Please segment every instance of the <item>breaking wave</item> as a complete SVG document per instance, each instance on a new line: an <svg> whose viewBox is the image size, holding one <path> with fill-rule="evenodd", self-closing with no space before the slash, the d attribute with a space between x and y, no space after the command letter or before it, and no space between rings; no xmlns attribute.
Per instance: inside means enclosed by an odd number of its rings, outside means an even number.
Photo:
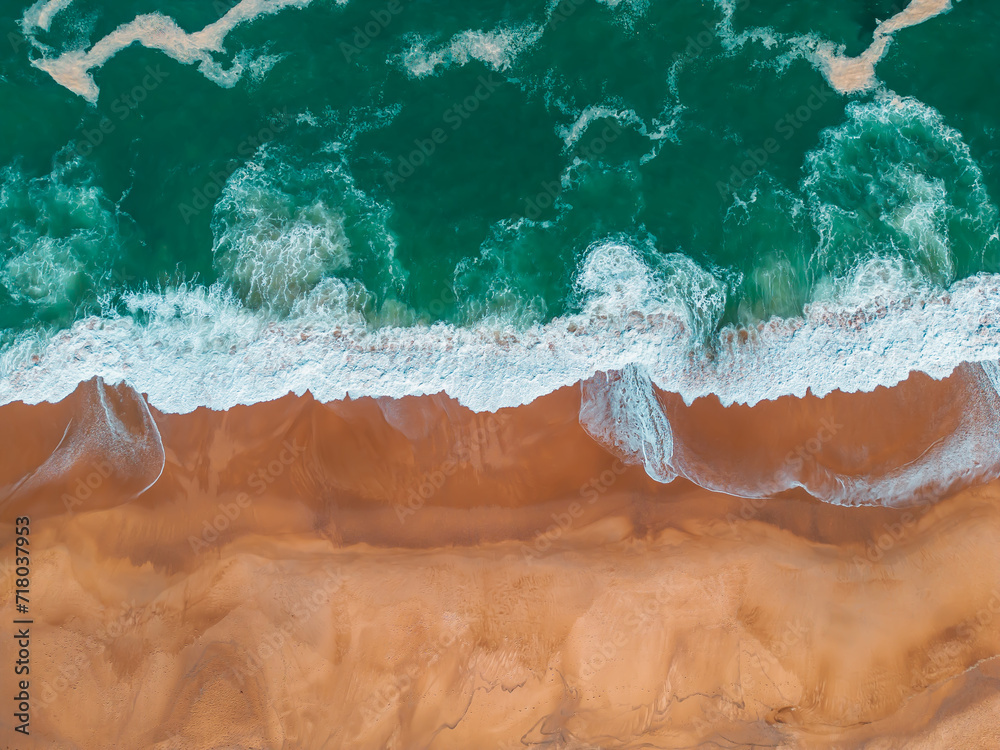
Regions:
<svg viewBox="0 0 1000 750"><path fill-rule="evenodd" d="M610 242L590 249L578 281L586 296L584 311L518 330L493 323L463 328L448 324L377 328L343 321L331 308L317 307L279 321L246 306L223 288L183 287L160 293L133 293L127 297L128 313L89 317L56 334L25 334L3 353L0 403L58 401L83 381L99 376L111 384L128 381L162 411L187 412L204 405L219 410L308 391L322 401L365 396L404 396L445 392L477 412L521 405L558 388L587 380L598 372L619 372L631 366L641 368L659 389L679 393L686 402L714 393L724 404L753 404L785 395L826 394L834 390L865 391L902 382L913 370L944 378L963 362L1000 361L1000 276L984 274L957 281L946 290L910 290L901 299L894 289L869 284L866 304L825 301L807 305L803 316L705 334L720 309L708 274L689 261L655 270L642 266L637 252L625 245Z"/></svg>

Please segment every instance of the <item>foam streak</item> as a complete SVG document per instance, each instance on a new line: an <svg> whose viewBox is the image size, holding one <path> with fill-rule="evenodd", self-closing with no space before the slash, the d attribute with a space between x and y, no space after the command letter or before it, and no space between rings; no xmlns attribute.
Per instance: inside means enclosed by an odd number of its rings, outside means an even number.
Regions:
<svg viewBox="0 0 1000 750"><path fill-rule="evenodd" d="M889 19L878 24L874 32L872 44L860 55L855 57L847 57L831 43L825 42L818 47L817 52L824 74L831 85L842 94L868 90L875 86L875 67L888 50L895 32L916 25L950 10L952 6L950 0L912 0L906 8Z"/></svg>
<svg viewBox="0 0 1000 750"><path fill-rule="evenodd" d="M233 87L242 74L242 66L237 63L229 71L225 70L212 58L211 53L225 53L223 42L233 28L261 16L273 14L287 7L306 7L313 0L243 0L217 21L196 32L188 33L181 29L173 19L156 13L140 15L131 21L120 26L89 49L69 51L54 58L42 58L31 62L34 66L48 73L56 82L93 103L97 102L99 90L91 74L119 52L135 43L150 49L160 50L179 62L186 64L198 63L200 72L223 87Z"/></svg>

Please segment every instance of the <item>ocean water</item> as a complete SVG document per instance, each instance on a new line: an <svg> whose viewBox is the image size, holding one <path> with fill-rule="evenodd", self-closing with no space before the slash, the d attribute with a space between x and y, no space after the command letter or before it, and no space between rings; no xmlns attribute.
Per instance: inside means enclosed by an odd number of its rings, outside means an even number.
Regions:
<svg viewBox="0 0 1000 750"><path fill-rule="evenodd" d="M1000 360L999 104L991 89L1000 51L992 38L1000 8L980 0L806 2L587 0L475 4L396 0L247 0L198 3L44 0L0 10L0 402L57 400L91 377L130 383L162 411L220 408L309 391L321 400L446 392L478 411L516 405L607 371L607 391L628 393L590 409L604 418L652 396L652 384L691 400L711 393L727 404L892 385L915 369L942 378L961 363ZM653 415L650 433L670 438Z"/></svg>

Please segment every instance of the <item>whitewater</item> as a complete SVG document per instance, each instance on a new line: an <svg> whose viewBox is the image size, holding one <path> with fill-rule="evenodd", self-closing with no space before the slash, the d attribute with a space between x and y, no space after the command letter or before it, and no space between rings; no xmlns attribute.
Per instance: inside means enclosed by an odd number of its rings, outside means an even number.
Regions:
<svg viewBox="0 0 1000 750"><path fill-rule="evenodd" d="M444 392L476 412L524 405L547 393L588 379L596 373L638 367L659 389L679 393L686 402L714 394L724 404L753 404L782 396L864 391L897 384L915 370L943 379L962 363L1000 361L1000 276L985 274L955 282L946 292L919 291L899 299L898 287L864 305L848 307L829 302L809 304L802 318L772 320L750 328L726 327L703 342L697 339L691 312L679 304L654 304L649 310L629 304L635 298L614 289L597 289L583 312L522 330L483 325L466 328L448 324L374 329L321 319L269 320L217 292L187 288L162 295L135 295L130 304L148 316L143 324L128 316L86 318L48 338L29 334L0 355L0 403L59 401L82 382L98 376L109 383L128 382L161 411L185 413L202 406L218 410L309 392L320 401L385 396L396 398ZM639 262L626 247L610 246L633 270Z"/></svg>

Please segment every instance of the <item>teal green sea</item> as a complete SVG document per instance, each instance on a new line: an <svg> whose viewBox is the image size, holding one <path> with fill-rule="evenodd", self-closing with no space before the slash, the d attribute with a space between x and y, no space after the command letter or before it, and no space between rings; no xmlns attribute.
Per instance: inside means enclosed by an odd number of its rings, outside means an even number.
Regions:
<svg viewBox="0 0 1000 750"><path fill-rule="evenodd" d="M34 5L7 2L0 14L0 315L8 374L26 336L39 343L92 316L144 326L165 313L149 300L173 300L179 318L194 314L175 300L186 295L277 324L313 318L369 330L434 324L516 331L593 310L593 299L615 297L644 315L654 308L676 310L697 339L710 342L719 330L802 316L810 303L863 304L942 292L961 279L1000 272L997 199L1000 194L1000 102L992 91L1000 54L994 38L1000 6L981 0L961 0L940 14L895 32L870 81L852 92L837 89L826 59L859 55L871 45L877 24L905 9L905 1L849 0L843 2L570 0L543 2L465 3L418 0L250 0L210 3L44 0Z"/></svg>

